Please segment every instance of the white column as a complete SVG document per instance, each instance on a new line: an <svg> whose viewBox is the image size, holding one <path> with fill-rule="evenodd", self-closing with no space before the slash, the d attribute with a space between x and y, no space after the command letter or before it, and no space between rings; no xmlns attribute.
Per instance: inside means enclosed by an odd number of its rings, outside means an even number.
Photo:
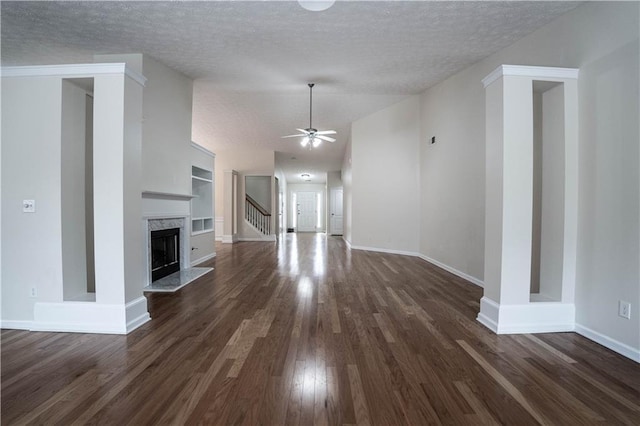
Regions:
<svg viewBox="0 0 640 426"><path fill-rule="evenodd" d="M573 330L575 321L573 298L575 283L575 259L577 212L577 69L511 66L502 65L483 80L486 90L486 208L485 231L485 286L478 320L497 333L522 333ZM533 123L533 82L551 82L551 86L562 84L564 92L564 141L565 161L557 166L564 175L564 209L555 210L543 203L543 217L551 217L563 225L564 233L560 243L563 254L561 288L553 294L562 294L557 300L541 302L540 294L531 294L533 199ZM548 288L551 284L541 282L540 288Z"/></svg>
<svg viewBox="0 0 640 426"><path fill-rule="evenodd" d="M136 74L133 78L123 64L94 64L81 67L84 74L80 75L75 67L69 71L75 77L94 77L93 189L95 278L95 302L36 303L34 307L34 330L126 334L150 319L147 309L146 298L142 294L143 280L142 236L140 232L141 210L140 166L141 146L142 90L145 78Z"/></svg>
<svg viewBox="0 0 640 426"><path fill-rule="evenodd" d="M237 220L237 207L236 202L237 200L234 194L237 194L237 186L238 172L234 170L225 170L223 183L224 187L224 192L223 196L224 204L224 218L222 242L225 243L232 243L236 242L238 238L237 233L237 227L234 221Z"/></svg>

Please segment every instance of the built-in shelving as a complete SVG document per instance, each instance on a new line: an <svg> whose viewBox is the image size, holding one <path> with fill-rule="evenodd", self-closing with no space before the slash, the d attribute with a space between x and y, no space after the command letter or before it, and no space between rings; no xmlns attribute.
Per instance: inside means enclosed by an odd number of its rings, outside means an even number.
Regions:
<svg viewBox="0 0 640 426"><path fill-rule="evenodd" d="M209 170L203 169L192 165L192 173L191 177L192 187L191 212L191 234L195 235L208 232L212 232L214 228L213 211L213 172Z"/></svg>
<svg viewBox="0 0 640 426"><path fill-rule="evenodd" d="M165 192L150 191L144 190L146 191L142 191L142 198L168 199L183 200L190 200L194 195L186 194L171 193Z"/></svg>
<svg viewBox="0 0 640 426"><path fill-rule="evenodd" d="M192 179L195 180L203 182L212 182L212 180L210 179L205 178L194 175L192 175Z"/></svg>

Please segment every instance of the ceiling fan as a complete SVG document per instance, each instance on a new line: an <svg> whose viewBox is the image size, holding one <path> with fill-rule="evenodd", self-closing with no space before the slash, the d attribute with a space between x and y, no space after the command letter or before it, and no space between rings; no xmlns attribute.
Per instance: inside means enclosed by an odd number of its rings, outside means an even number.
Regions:
<svg viewBox="0 0 640 426"><path fill-rule="evenodd" d="M331 130L319 131L312 126L312 91L315 83L310 83L308 84L310 91L310 115L309 113L310 122L309 127L305 129L296 128L301 133L292 135L284 136L281 138L303 137L301 144L304 147L314 148L319 146L322 141L334 142L337 140L325 135L336 134L336 130Z"/></svg>

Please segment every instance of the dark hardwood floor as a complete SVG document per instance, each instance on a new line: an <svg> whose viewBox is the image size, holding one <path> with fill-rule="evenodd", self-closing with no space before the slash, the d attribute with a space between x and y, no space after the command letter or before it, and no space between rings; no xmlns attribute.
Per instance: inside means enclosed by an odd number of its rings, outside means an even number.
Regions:
<svg viewBox="0 0 640 426"><path fill-rule="evenodd" d="M635 424L640 424L640 366L574 333L496 336L476 321L482 290L418 258L349 250L340 238L314 234L287 234L280 244L243 242L233 245L217 245L217 257L206 264L216 269L175 294L147 294L152 321L127 336L48 333L2 330L1 339L2 425L23 424L244 424L248 425L435 424L477 425L482 424Z"/></svg>

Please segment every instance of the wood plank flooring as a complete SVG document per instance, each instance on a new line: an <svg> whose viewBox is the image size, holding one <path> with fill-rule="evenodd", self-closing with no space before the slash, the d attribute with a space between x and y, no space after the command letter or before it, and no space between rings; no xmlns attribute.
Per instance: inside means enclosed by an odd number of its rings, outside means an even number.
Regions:
<svg viewBox="0 0 640 426"><path fill-rule="evenodd" d="M217 257L203 265L216 269L174 294L147 294L152 321L127 336L1 331L1 421L3 425L24 424L128 424L363 425L438 424L475 425L488 424L531 425L640 424L640 366L574 333L496 336L476 321L481 289L418 258L349 250L341 239L320 234L287 234L279 244L245 242L232 245L217 245Z"/></svg>

